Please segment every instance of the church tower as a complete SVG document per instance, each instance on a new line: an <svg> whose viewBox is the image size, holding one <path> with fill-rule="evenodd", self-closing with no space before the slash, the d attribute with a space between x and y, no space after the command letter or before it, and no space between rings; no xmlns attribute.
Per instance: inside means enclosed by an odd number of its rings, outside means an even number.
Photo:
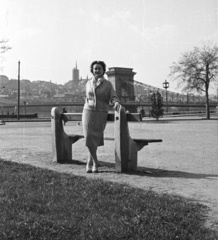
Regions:
<svg viewBox="0 0 218 240"><path fill-rule="evenodd" d="M77 69L77 63L76 61L76 65L72 72L72 78L73 82L77 82L78 84L79 78L79 69Z"/></svg>

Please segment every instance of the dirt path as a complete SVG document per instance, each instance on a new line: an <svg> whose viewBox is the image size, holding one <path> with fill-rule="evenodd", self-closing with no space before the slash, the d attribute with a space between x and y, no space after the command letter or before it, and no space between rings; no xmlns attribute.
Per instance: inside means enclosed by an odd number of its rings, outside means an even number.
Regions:
<svg viewBox="0 0 218 240"><path fill-rule="evenodd" d="M153 123L136 123L129 125L131 135L139 137L153 138L159 138L163 139L163 143L159 143L151 144L140 151L138 155L138 171L134 173L119 174L115 172L113 146L113 142L109 141L105 142L105 146L99 149L98 153L101 166L98 174L89 174L85 173L85 164L87 156L87 150L85 149L83 140L78 141L73 147L73 164L58 164L52 162L51 140L50 123L8 123L4 126L0 126L0 142L1 140L0 155L1 159L30 164L39 167L46 168L57 171L87 177L91 179L101 179L121 183L126 183L132 186L147 190L151 189L158 192L179 195L199 202L210 207L208 222L209 227L218 228L218 163L217 159L218 155L218 126L217 121L200 120L190 121L179 121ZM69 123L66 127L67 132L81 133L81 127L73 123ZM107 137L114 133L112 124L108 124L106 131Z"/></svg>

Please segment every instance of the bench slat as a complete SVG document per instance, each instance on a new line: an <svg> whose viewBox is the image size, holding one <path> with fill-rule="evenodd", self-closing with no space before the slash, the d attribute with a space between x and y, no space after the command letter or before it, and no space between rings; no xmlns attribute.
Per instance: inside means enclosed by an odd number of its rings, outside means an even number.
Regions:
<svg viewBox="0 0 218 240"><path fill-rule="evenodd" d="M84 136L79 134L68 134L69 137L73 138L77 137L82 138L84 138Z"/></svg>
<svg viewBox="0 0 218 240"><path fill-rule="evenodd" d="M82 121L82 113L61 113L61 118L66 121ZM142 121L141 114L137 113L127 113L126 116L127 117L127 121L138 122L138 121ZM108 113L107 120L108 121L114 121L114 113ZM66 118L67 116L67 120Z"/></svg>
<svg viewBox="0 0 218 240"><path fill-rule="evenodd" d="M158 142L162 142L162 139L145 139L133 138L132 140L136 142L142 142L149 143ZM73 139L77 139L84 138L84 135L78 134L68 134L69 137ZM114 137L104 137L104 140L114 141Z"/></svg>
<svg viewBox="0 0 218 240"><path fill-rule="evenodd" d="M104 137L105 140L109 140L114 141L114 138L112 137Z"/></svg>
<svg viewBox="0 0 218 240"><path fill-rule="evenodd" d="M133 138L133 141L138 142L146 142L150 143L155 142L162 142L162 139L147 139L137 138ZM69 134L67 135L71 138L84 138L84 135L78 134ZM104 137L105 140L114 140L114 137Z"/></svg>
<svg viewBox="0 0 218 240"><path fill-rule="evenodd" d="M133 141L138 142L146 142L150 143L155 142L162 142L162 139L141 139L133 138Z"/></svg>
<svg viewBox="0 0 218 240"><path fill-rule="evenodd" d="M76 134L68 134L69 138L76 139L84 138L84 135ZM112 137L104 137L104 140L112 140L113 142L114 138Z"/></svg>

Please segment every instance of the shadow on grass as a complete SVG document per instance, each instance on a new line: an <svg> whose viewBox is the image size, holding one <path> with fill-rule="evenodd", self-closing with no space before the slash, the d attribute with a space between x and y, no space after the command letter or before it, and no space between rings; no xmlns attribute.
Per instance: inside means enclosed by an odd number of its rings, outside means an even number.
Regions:
<svg viewBox="0 0 218 240"><path fill-rule="evenodd" d="M138 166L137 171L128 171L121 174L134 175L161 178L179 178L198 179L206 179L216 180L212 178L217 178L218 176L218 175L214 174L193 173L189 172L177 171L161 169L149 168L143 167L139 167ZM115 163L107 162L103 161L99 161L100 166L99 167L99 173L117 173L115 169ZM85 166L86 162L81 161L73 159L71 161L67 161L57 164L64 164L69 165L67 164L74 165ZM0 158L0 160L6 161L5 160L5 159Z"/></svg>
<svg viewBox="0 0 218 240"><path fill-rule="evenodd" d="M213 179L212 178L218 177L218 175L212 174L195 173L179 171L168 170L151 168L142 167L138 167L137 172L129 172L126 174L134 175L145 176L149 177L168 178L183 178L196 179L200 179L211 178L212 181Z"/></svg>
<svg viewBox="0 0 218 240"><path fill-rule="evenodd" d="M149 177L164 178L179 178L198 179L204 179L208 178L212 180L216 180L212 178L217 178L218 176L218 175L214 174L193 173L189 172L178 171L159 169L142 167L138 167L137 170L138 171L130 171L123 173L125 174L143 176ZM103 173L104 172L116 172L115 169L115 164L113 163L99 161L100 163L100 165L99 172ZM101 167L103 167L102 171L101 168ZM106 169L104 168L105 166L106 168Z"/></svg>
<svg viewBox="0 0 218 240"><path fill-rule="evenodd" d="M177 171L161 169L149 168L143 167L139 167L138 166L137 171L129 171L122 174L134 175L150 177L163 178L179 178L198 179L205 179L207 178L213 180L218 177L218 175L214 174L193 173L189 172ZM103 161L99 161L100 166L99 167L99 173L116 173L115 167L115 163L107 162ZM72 161L62 163L65 164L86 165L86 163L78 160L72 160Z"/></svg>
<svg viewBox="0 0 218 240"><path fill-rule="evenodd" d="M72 164L75 165L73 164L78 165L86 165L86 163L81 161L72 159L73 160L67 161L65 161L58 164Z"/></svg>

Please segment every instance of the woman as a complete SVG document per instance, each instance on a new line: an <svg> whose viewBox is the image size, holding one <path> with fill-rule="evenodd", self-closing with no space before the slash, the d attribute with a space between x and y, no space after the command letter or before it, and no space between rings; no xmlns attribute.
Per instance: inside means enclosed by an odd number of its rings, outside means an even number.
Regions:
<svg viewBox="0 0 218 240"><path fill-rule="evenodd" d="M109 103L114 104L114 109L117 110L120 106L118 98L112 84L104 78L104 76L106 69L106 64L102 61L95 61L91 63L90 70L94 77L86 83L86 98L83 110L82 120L83 128L85 139L85 143L89 151L89 155L86 167L86 172L89 173L93 172L96 173L98 172L98 168L97 147L104 145L104 131L107 121L107 117L109 109Z"/></svg>

